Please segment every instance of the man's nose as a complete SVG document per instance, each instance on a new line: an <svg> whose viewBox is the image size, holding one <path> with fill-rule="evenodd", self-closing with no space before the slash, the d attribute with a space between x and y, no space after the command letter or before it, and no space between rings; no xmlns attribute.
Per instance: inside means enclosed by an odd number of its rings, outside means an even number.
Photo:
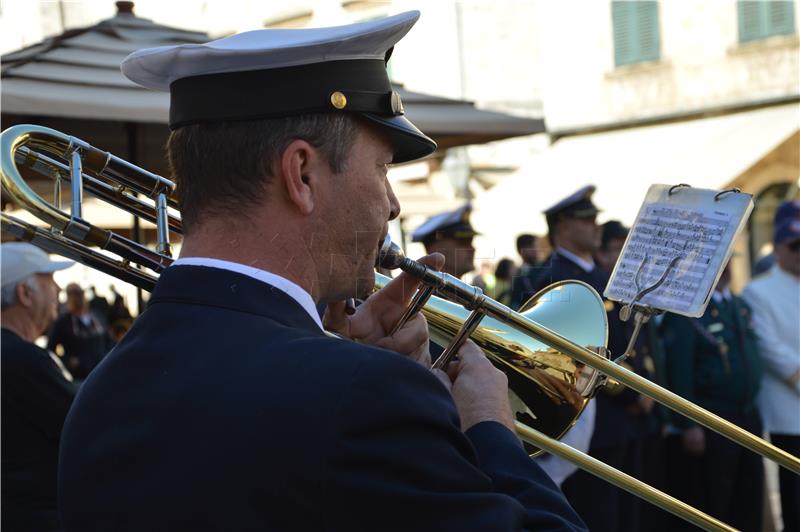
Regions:
<svg viewBox="0 0 800 532"><path fill-rule="evenodd" d="M393 220L399 216L401 209L398 198L396 196L391 185L387 177L386 182L386 187L387 195L390 205L390 211L389 220Z"/></svg>

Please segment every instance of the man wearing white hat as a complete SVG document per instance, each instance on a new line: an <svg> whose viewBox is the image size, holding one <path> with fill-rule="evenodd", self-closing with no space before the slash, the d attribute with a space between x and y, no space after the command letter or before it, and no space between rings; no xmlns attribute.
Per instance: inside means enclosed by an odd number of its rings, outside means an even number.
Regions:
<svg viewBox="0 0 800 532"><path fill-rule="evenodd" d="M377 249L400 208L386 177L387 165L427 156L436 146L404 117L401 99L392 89L384 66L394 45L416 23L418 12L348 26L308 30L259 30L201 45L172 46L134 52L122 65L125 75L146 87L171 91L169 158L178 187L184 232L181 258L161 275L148 307L122 341L89 376L70 413L63 438L59 482L65 530L519 530L523 528L572 529L583 526L558 490L528 458L514 435L505 379L471 343L462 349L460 363L447 374L430 372L426 323L420 315L392 335L392 329L418 284L403 275L346 316L344 299L367 295L373 288ZM327 326L353 341L327 337L314 307L321 302L328 305ZM425 259L441 268L441 255Z"/></svg>
<svg viewBox="0 0 800 532"><path fill-rule="evenodd" d="M64 421L76 390L71 377L56 356L37 346L34 341L43 334L56 315L59 289L53 278L53 272L69 267L74 263L67 261L51 261L45 252L28 243L11 242L0 245L2 266L2 298L0 352L2 363L2 528L6 531L25 530L59 530L56 497L56 479L59 439Z"/></svg>
<svg viewBox="0 0 800 532"><path fill-rule="evenodd" d="M800 331L797 326L800 321L800 200L795 199L781 204L775 212L773 237L775 264L764 274L753 279L746 287L741 296L752 309L753 328L757 336L760 356L765 369L757 402L767 431L773 444L795 456L800 457ZM781 498L781 514L785 531L800 530L800 477L782 469L778 472Z"/></svg>

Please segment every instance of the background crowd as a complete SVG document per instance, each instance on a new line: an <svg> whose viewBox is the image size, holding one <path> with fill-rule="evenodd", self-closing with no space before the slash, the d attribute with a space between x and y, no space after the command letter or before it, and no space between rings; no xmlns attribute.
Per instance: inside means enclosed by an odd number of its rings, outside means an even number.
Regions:
<svg viewBox="0 0 800 532"><path fill-rule="evenodd" d="M10 242L2 244L2 435L2 528L9 530L54 530L59 527L56 506L56 473L60 434L68 411L81 383L121 338L131 325L132 319L124 300L111 289L115 297L111 303L96 294L93 286L88 288L92 298L87 299L84 288L73 282L65 287L65 303L59 303L60 288L53 279L53 272L72 266L70 261L51 261L45 252L27 243Z"/></svg>
<svg viewBox="0 0 800 532"><path fill-rule="evenodd" d="M696 320L669 313L648 322L625 366L753 433L767 435L774 444L797 456L800 451L800 200L783 203L775 214L772 266L750 282L740 296L729 289L730 265L725 269L704 315ZM112 302L74 283L65 286L65 302L60 304L52 273L72 263L51 261L44 252L28 244L4 243L2 289L3 525L23 529L49 515L55 521L55 468L61 427L77 388L133 323L123 298L112 289ZM742 530L770 530L775 520L766 501L763 459L681 416L654 404L652 400L622 386L602 389L567 437L568 443ZM602 294L629 231L616 220L597 225L598 209L591 200L595 187L587 186L545 211L549 232L546 239L525 233L516 239L521 265L508 258L500 259L493 270L485 261L471 279L489 295L517 309L542 288L564 279L581 279ZM541 462L592 530L678 530L691 526L597 478L553 457L542 457ZM411 238L446 257L445 271L468 279L475 264L469 206L435 216L419 227ZM781 517L784 531L800 531L800 477L780 471ZM606 301L611 354L622 354L631 338L632 326L619 320L619 304Z"/></svg>
<svg viewBox="0 0 800 532"><path fill-rule="evenodd" d="M767 264L739 295L730 291L731 264L725 269L704 315L696 320L670 313L651 320L637 340L633 354L623 365L753 433L768 435L775 445L800 457L800 224L800 200L784 202L774 217L773 254L758 264ZM570 444L742 530L775 530L775 520L766 501L764 467L759 456L630 390L615 387L601 390L566 438ZM502 257L492 272L492 262L483 261L471 281L490 296L518 310L541 289L554 282L567 279L583 280L602 294L627 237L628 229L615 219L599 225L596 220L599 209L591 202L595 187L587 186L544 211L549 231L546 238L530 234L519 235L515 241L521 264ZM681 530L692 526L589 474L550 456L541 461L592 530ZM474 260L471 238L477 234L469 222L469 206L433 217L415 232L412 240L424 243L427 250L445 253L448 273L468 277ZM800 477L782 469L780 473L781 514L784 531L800 530ZM607 301L610 352L615 356L623 353L633 332L632 324L619 321L619 304Z"/></svg>

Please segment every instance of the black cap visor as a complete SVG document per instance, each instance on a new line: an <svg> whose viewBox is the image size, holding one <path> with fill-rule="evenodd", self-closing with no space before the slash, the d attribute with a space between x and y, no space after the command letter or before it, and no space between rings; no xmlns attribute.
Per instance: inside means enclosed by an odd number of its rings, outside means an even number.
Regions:
<svg viewBox="0 0 800 532"><path fill-rule="evenodd" d="M424 134L404 116L389 116L370 113L358 113L363 117L379 127L386 133L394 148L394 154L393 163L404 163L425 157L433 153L437 146L435 142Z"/></svg>

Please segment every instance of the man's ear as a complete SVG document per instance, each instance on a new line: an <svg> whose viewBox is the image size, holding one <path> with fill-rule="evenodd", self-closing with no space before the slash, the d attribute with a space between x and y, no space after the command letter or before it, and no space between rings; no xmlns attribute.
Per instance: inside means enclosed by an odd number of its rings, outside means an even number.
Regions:
<svg viewBox="0 0 800 532"><path fill-rule="evenodd" d="M327 164L322 164L325 160L316 148L312 146L306 141L297 139L291 142L283 152L280 161L281 172L283 176L288 199L298 210L302 215L310 215L313 211L317 196L320 176Z"/></svg>
<svg viewBox="0 0 800 532"><path fill-rule="evenodd" d="M16 294L18 303L25 307L30 307L32 304L32 293L33 289L27 284L27 281L23 281L18 283L16 287Z"/></svg>

